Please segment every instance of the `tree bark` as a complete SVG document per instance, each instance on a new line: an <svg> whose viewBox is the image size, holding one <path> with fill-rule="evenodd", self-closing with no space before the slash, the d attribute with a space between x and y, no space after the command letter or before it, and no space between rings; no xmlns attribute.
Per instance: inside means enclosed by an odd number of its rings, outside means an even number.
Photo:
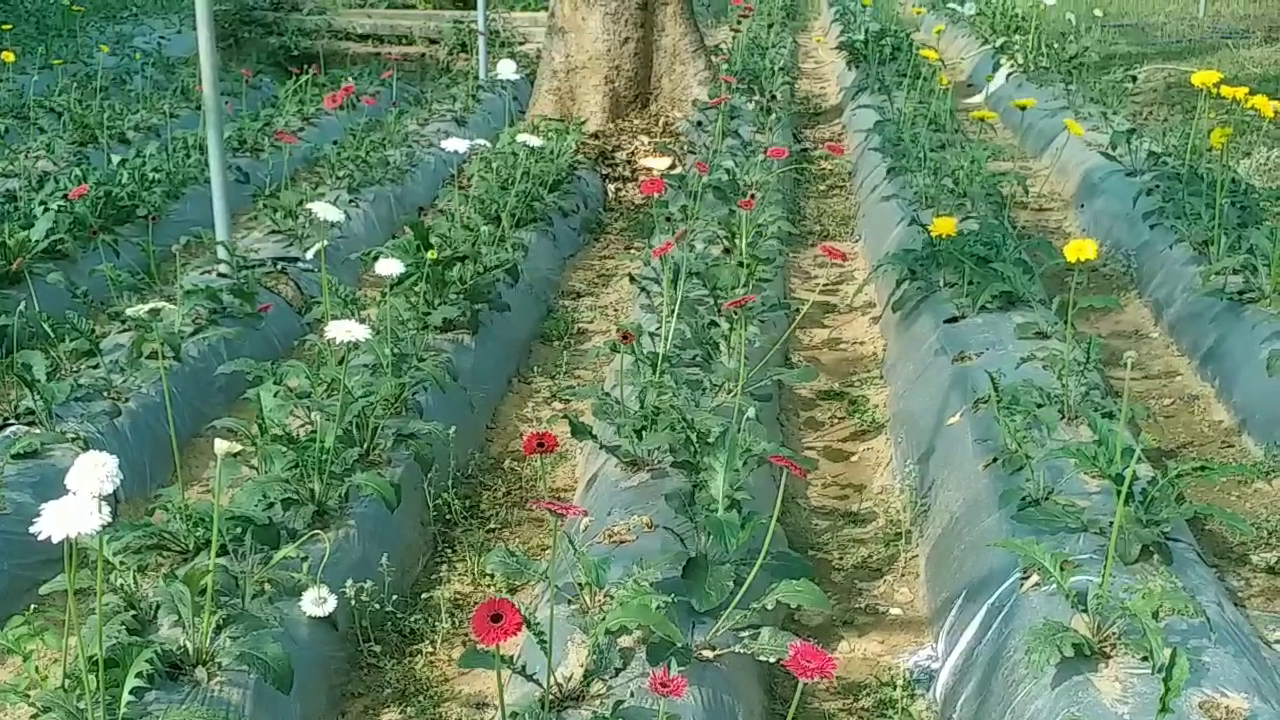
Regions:
<svg viewBox="0 0 1280 720"><path fill-rule="evenodd" d="M678 113L686 112L692 100L705 99L711 71L705 44L693 12L692 0L552 0L530 116L584 119L587 130L594 131L647 107Z"/></svg>

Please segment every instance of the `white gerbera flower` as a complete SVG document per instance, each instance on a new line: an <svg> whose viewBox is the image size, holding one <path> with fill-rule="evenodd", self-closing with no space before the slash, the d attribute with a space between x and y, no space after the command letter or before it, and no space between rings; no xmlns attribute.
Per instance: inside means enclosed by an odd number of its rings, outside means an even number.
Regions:
<svg viewBox="0 0 1280 720"><path fill-rule="evenodd" d="M444 151L456 154L464 154L468 153L472 145L472 141L464 138L453 136L446 139L440 142L440 146Z"/></svg>
<svg viewBox="0 0 1280 720"><path fill-rule="evenodd" d="M245 449L244 446L237 442L216 437L213 441L213 448L215 456L220 458L235 454Z"/></svg>
<svg viewBox="0 0 1280 720"><path fill-rule="evenodd" d="M323 334L326 339L336 344L343 344L365 342L371 338L372 332L368 326L356 320L346 319L329 321L323 328Z"/></svg>
<svg viewBox="0 0 1280 720"><path fill-rule="evenodd" d="M407 271L405 263L397 258L391 257L384 257L377 260L373 266L373 270L376 275L386 278L397 278Z"/></svg>
<svg viewBox="0 0 1280 720"><path fill-rule="evenodd" d="M495 79L506 81L513 81L518 80L522 77L518 70L518 65L513 59L507 58L502 58L497 62L494 75Z"/></svg>
<svg viewBox="0 0 1280 720"><path fill-rule="evenodd" d="M327 617L335 611L338 603L338 597L324 584L317 584L304 591L299 601L299 606L302 613L308 617L317 619Z"/></svg>
<svg viewBox="0 0 1280 720"><path fill-rule="evenodd" d="M346 218L345 212L333 204L323 201L310 201L304 206L318 219L324 222L332 223L336 224L345 222Z"/></svg>
<svg viewBox="0 0 1280 720"><path fill-rule="evenodd" d="M110 495L119 487L123 479L119 459L113 454L99 450L89 450L78 455L69 468L64 478L64 486L69 493L78 494L99 498Z"/></svg>
<svg viewBox="0 0 1280 720"><path fill-rule="evenodd" d="M1104 17L1104 11L1100 8L1093 8L1092 13L1095 17L1100 18Z"/></svg>
<svg viewBox="0 0 1280 720"><path fill-rule="evenodd" d="M535 148L539 148L545 146L545 141L537 135L522 132L515 136L515 141L528 147Z"/></svg>
<svg viewBox="0 0 1280 720"><path fill-rule="evenodd" d="M322 240L309 247L304 253L304 258L307 262L313 260L322 249L327 246L327 240Z"/></svg>
<svg viewBox="0 0 1280 720"><path fill-rule="evenodd" d="M126 316L137 318L143 317L155 312L159 313L176 309L174 305L168 302L162 301L152 301L130 307L125 310Z"/></svg>
<svg viewBox="0 0 1280 720"><path fill-rule="evenodd" d="M110 523L112 516L110 507L101 498L79 493L69 493L59 498L45 503L40 506L38 514L28 531L39 540L59 544L69 539L93 536Z"/></svg>

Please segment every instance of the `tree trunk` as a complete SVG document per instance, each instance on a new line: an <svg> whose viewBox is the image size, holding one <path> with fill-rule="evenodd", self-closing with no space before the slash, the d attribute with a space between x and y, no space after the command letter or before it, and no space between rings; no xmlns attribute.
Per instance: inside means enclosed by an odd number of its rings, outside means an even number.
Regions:
<svg viewBox="0 0 1280 720"><path fill-rule="evenodd" d="M693 100L705 98L711 75L706 48L693 11L692 0L552 0L530 117L582 118L591 132L649 106L666 112L685 113Z"/></svg>

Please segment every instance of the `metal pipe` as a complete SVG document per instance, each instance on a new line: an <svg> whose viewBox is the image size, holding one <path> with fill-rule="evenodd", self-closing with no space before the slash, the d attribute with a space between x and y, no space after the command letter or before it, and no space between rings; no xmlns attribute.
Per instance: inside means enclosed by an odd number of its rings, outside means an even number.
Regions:
<svg viewBox="0 0 1280 720"><path fill-rule="evenodd" d="M230 246L231 240L231 216L227 193L227 163L223 132L223 108L221 99L218 58L212 0L195 0L196 27L206 142L216 250L218 260L228 267L231 260Z"/></svg>
<svg viewBox="0 0 1280 720"><path fill-rule="evenodd" d="M487 25L487 0L477 0L478 52L479 78L481 82L487 80L488 74L488 48Z"/></svg>

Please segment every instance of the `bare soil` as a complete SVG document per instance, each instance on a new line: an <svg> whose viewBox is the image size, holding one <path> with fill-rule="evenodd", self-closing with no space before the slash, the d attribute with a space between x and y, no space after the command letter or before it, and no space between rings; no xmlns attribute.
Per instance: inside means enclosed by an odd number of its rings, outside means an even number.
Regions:
<svg viewBox="0 0 1280 720"><path fill-rule="evenodd" d="M810 170L800 181L804 196L799 222L801 245L794 250L789 291L798 303L817 296L790 341L793 360L817 368L820 379L782 396L786 429L791 445L819 463L806 482L787 489L796 500L785 509L782 522L790 543L814 562L815 580L833 602L834 614L815 625L795 624L791 631L819 642L835 653L840 666L835 684L820 684L807 691L797 717L809 720L824 718L906 719L927 711L905 678L902 661L931 641L921 602L919 568L911 526L915 501L893 471L887 412L887 390L881 373L885 347L878 329L876 301L868 292L850 299L848 292L866 277L869 267L854 236L855 217L847 159L831 157L820 149L825 142L846 140L840 121L824 122L841 103L831 30L815 21L799 38L801 70L800 94L812 121L803 130L804 145L814 150ZM850 254L849 263L834 264L815 251L818 243L833 243ZM780 669L775 674L775 696L783 703L791 696L795 681Z"/></svg>

